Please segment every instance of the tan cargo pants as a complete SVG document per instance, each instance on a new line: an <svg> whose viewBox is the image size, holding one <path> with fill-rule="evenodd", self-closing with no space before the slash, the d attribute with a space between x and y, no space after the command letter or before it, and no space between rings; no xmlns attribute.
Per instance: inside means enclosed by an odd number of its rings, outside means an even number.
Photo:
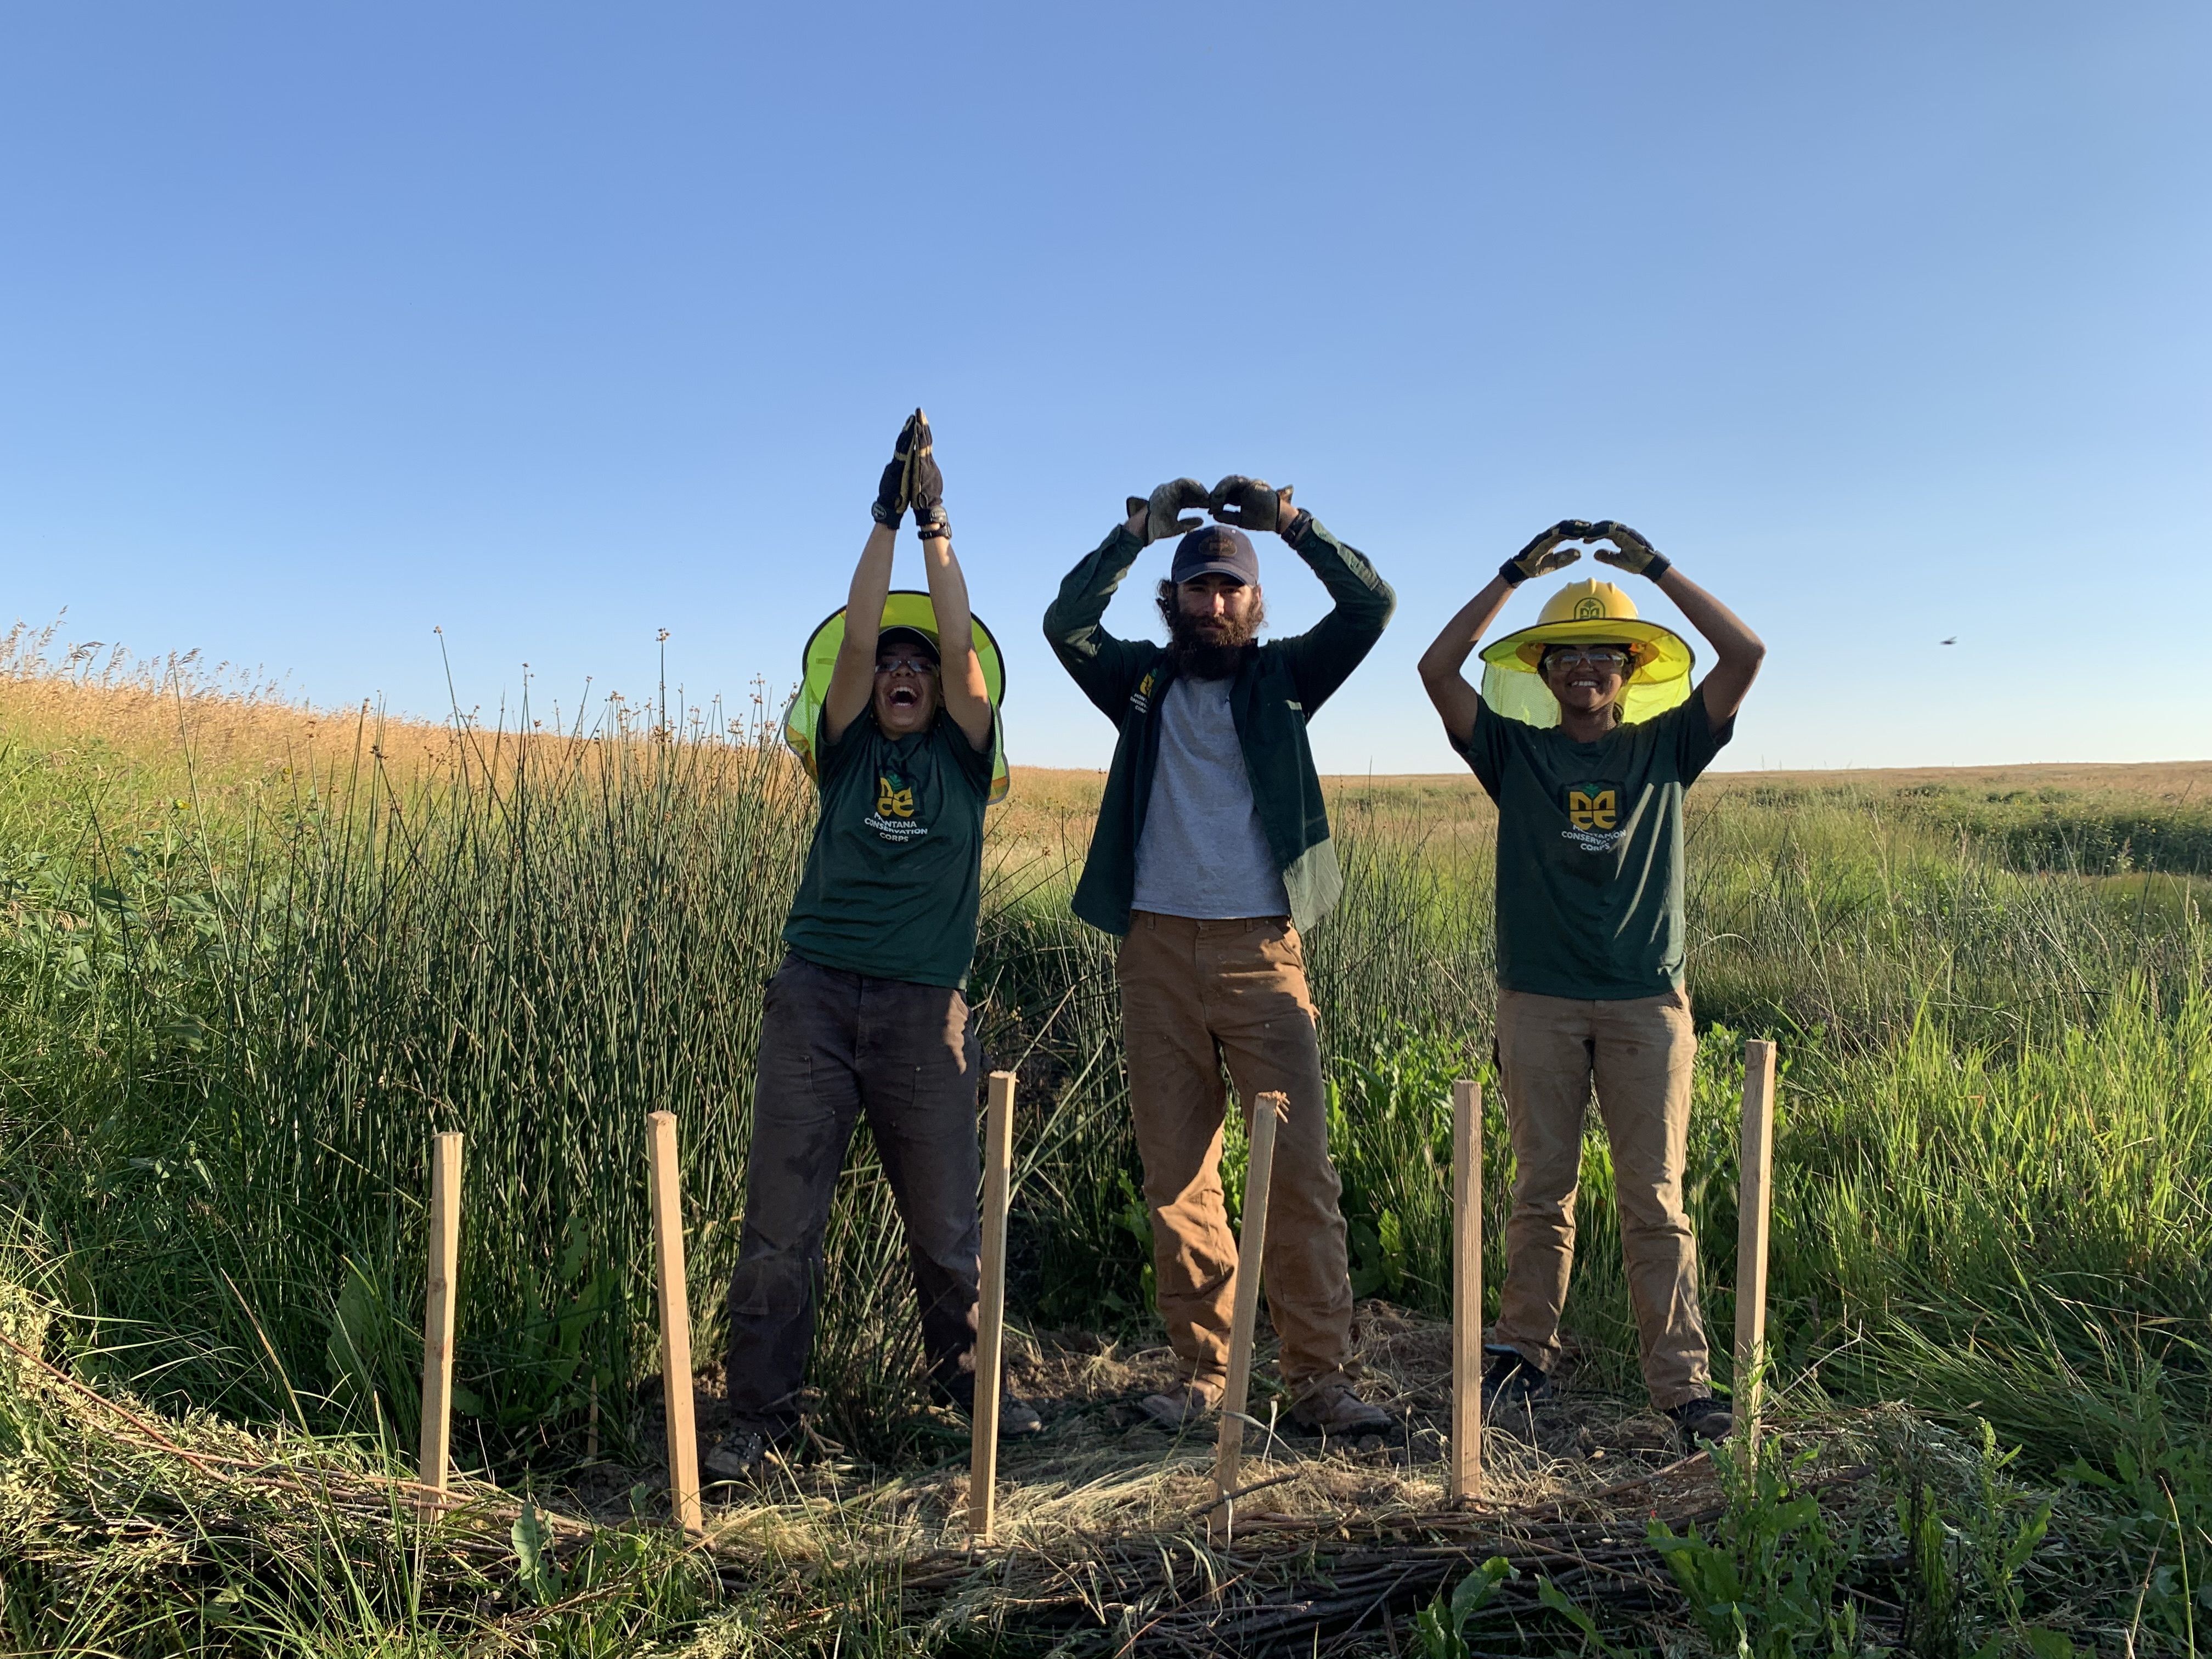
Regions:
<svg viewBox="0 0 2212 1659"><path fill-rule="evenodd" d="M1548 1371L1559 1355L1559 1329L1573 1261L1583 1123L1593 1086L1611 1148L1626 1264L1644 1379L1655 1405L1663 1409L1711 1393L1707 1343L1698 1300L1696 1249L1681 1199L1696 1042L1687 996L1680 992L1626 1000L1581 1000L1500 990L1498 1005L1498 1048L1516 1165L1512 1209L1507 1231L1507 1273L1493 1340Z"/></svg>
<svg viewBox="0 0 2212 1659"><path fill-rule="evenodd" d="M1296 1401L1346 1382L1352 1303L1339 1182L1327 1148L1326 1101L1315 1020L1298 933L1285 918L1204 921L1137 911L1117 960L1133 1113L1153 1232L1158 1305L1183 1375L1218 1396L1224 1382L1238 1249L1227 1223L1219 1172L1226 1101L1222 1070L1224 1061L1249 1126L1252 1103L1261 1091L1287 1095L1290 1115L1278 1130L1261 1277L1280 1349L1280 1370Z"/></svg>

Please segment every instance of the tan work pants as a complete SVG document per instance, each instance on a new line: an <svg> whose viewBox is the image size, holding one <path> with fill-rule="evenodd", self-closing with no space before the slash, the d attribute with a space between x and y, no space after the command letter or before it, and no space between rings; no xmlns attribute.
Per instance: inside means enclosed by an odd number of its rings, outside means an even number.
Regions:
<svg viewBox="0 0 2212 1659"><path fill-rule="evenodd" d="M1698 1300L1696 1249L1681 1198L1696 1042L1687 997L1681 992L1627 1000L1582 1000L1500 990L1498 1006L1498 1047L1516 1164L1512 1210L1507 1233L1507 1274L1493 1339L1548 1370L1559 1355L1559 1328L1572 1265L1583 1124L1593 1082L1613 1157L1618 1212L1644 1376L1654 1403L1662 1409L1710 1394L1707 1344Z"/></svg>
<svg viewBox="0 0 2212 1659"><path fill-rule="evenodd" d="M1222 1072L1224 1060L1249 1124L1257 1095L1277 1091L1289 1097L1289 1116L1278 1130L1261 1275L1286 1382L1298 1401L1325 1388L1346 1385L1352 1303L1339 1182L1327 1148L1326 1101L1315 1020L1298 933L1285 918L1204 921L1137 911L1117 960L1133 1112L1154 1237L1158 1306L1184 1376L1218 1397L1225 1378L1238 1247L1226 1221L1219 1171L1226 1099Z"/></svg>

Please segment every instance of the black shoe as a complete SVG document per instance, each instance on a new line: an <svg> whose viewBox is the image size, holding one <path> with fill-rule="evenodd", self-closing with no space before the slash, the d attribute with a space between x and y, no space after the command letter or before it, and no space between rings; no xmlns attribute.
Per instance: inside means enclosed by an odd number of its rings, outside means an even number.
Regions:
<svg viewBox="0 0 2212 1659"><path fill-rule="evenodd" d="M1040 1414L1026 1402L1002 1389L1000 1398L998 1438L1001 1440L1018 1439L1041 1433L1043 1426ZM932 1389L939 1403L948 1405L972 1421L975 1383L972 1373L963 1373L943 1389Z"/></svg>
<svg viewBox="0 0 2212 1659"><path fill-rule="evenodd" d="M1489 1347L1492 1357L1481 1382L1481 1408L1486 1421L1501 1411L1521 1411L1549 1396L1548 1374L1511 1348Z"/></svg>
<svg viewBox="0 0 2212 1659"><path fill-rule="evenodd" d="M1734 1431L1735 1423L1729 1404L1708 1395L1667 1409L1665 1413L1675 1425L1685 1448L1695 1451L1705 1443L1726 1440Z"/></svg>
<svg viewBox="0 0 2212 1659"><path fill-rule="evenodd" d="M701 1468L709 1485L744 1483L752 1480L775 1444L768 1435L755 1430L732 1429L701 1458Z"/></svg>

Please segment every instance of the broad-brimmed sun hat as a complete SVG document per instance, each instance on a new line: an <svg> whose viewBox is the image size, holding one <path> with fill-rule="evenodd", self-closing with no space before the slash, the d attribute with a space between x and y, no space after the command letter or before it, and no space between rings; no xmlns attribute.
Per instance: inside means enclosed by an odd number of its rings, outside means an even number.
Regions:
<svg viewBox="0 0 2212 1659"><path fill-rule="evenodd" d="M1662 625L1638 618L1634 601L1612 583L1593 579L1568 584L1547 600L1534 625L1495 641L1480 653L1486 665L1481 696L1492 710L1534 726L1557 725L1559 707L1539 672L1546 647L1553 645L1626 644L1635 658L1619 701L1623 722L1647 720L1683 702L1690 694L1696 654L1687 641Z"/></svg>
<svg viewBox="0 0 2212 1659"><path fill-rule="evenodd" d="M802 681L785 709L782 724L784 741L802 761L810 776L819 780L813 739L845 631L847 609L842 606L823 620L811 635L802 653ZM1001 725L996 714L1004 699L1005 674L1002 657L994 635L981 619L971 615L971 635L994 713L993 772L987 805L999 805L1008 793L1009 777ZM886 596L878 637L896 632L920 637L935 648L940 635L930 597L925 591L894 590Z"/></svg>

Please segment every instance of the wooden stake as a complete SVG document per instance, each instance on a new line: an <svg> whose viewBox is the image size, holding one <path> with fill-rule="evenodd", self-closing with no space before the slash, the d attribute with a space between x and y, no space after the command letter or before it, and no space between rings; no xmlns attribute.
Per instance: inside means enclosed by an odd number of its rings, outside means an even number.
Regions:
<svg viewBox="0 0 2212 1659"><path fill-rule="evenodd" d="M995 1522L995 1480L1002 1360L1006 1241L1015 1073L1000 1071L989 1074L984 1146L984 1180L981 1212L978 1330L974 1370L975 1389L971 1417L971 1468L968 1509L969 1532L979 1542L989 1542Z"/></svg>
<svg viewBox="0 0 2212 1659"><path fill-rule="evenodd" d="M1736 1321L1735 1350L1735 1407L1738 1425L1748 1443L1756 1441L1763 1389L1776 1062L1776 1046L1771 1041L1753 1040L1746 1042L1739 1191L1740 1230L1736 1280Z"/></svg>
<svg viewBox="0 0 2212 1659"><path fill-rule="evenodd" d="M652 1217L656 1248L657 1288L662 1334L661 1355L672 1510L677 1523L689 1531L702 1528L694 1410L692 1365L676 1117L665 1110L651 1113L647 1117Z"/></svg>
<svg viewBox="0 0 2212 1659"><path fill-rule="evenodd" d="M1455 1502L1479 1498L1482 1493L1480 1386L1482 1370L1482 1209L1481 1091L1480 1083L1462 1079L1454 1084L1454 1190L1451 1460L1448 1482L1449 1496Z"/></svg>
<svg viewBox="0 0 2212 1659"><path fill-rule="evenodd" d="M429 1285L422 1299L422 1459L416 1468L421 1481L444 1498L453 1452L453 1287L460 1266L460 1133L431 1134L429 1144ZM428 1497L422 1507L426 1516L438 1514L438 1499Z"/></svg>
<svg viewBox="0 0 2212 1659"><path fill-rule="evenodd" d="M449 1481L452 1382L456 1316L455 1297L462 1177L463 1135L456 1131L435 1133L432 1141L424 1358L421 1416L419 1482L437 1495L424 1501L425 1518L436 1515Z"/></svg>
<svg viewBox="0 0 2212 1659"><path fill-rule="evenodd" d="M1212 1482L1214 1504L1208 1512L1209 1534L1225 1543L1233 1534L1233 1495L1238 1489L1243 1432L1249 1401L1252 1352L1260 1292L1267 1218L1277 1128L1288 1112L1288 1097L1277 1091L1257 1095L1251 1120L1248 1166L1225 1391L1220 1407L1220 1429Z"/></svg>

